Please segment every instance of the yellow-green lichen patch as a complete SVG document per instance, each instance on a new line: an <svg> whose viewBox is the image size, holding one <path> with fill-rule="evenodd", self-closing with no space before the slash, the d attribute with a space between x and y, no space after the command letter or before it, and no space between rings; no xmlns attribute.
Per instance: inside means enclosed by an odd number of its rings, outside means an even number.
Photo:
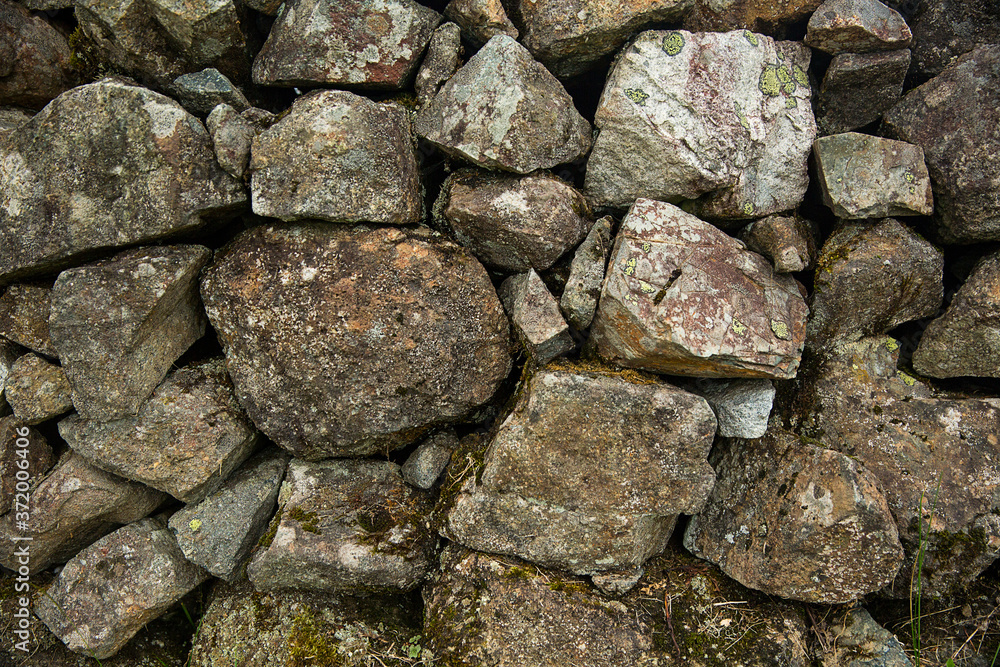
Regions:
<svg viewBox="0 0 1000 667"><path fill-rule="evenodd" d="M885 346L890 352L894 352L899 349L898 343L895 339L891 338L887 338L885 342Z"/></svg>
<svg viewBox="0 0 1000 667"><path fill-rule="evenodd" d="M794 93L797 86L792 74L787 65L782 65L777 68L776 74L779 82L780 82L782 90L786 95L790 95Z"/></svg>
<svg viewBox="0 0 1000 667"><path fill-rule="evenodd" d="M793 76L796 82L800 85L804 87L809 87L809 82L808 75L802 67L796 64L792 67Z"/></svg>
<svg viewBox="0 0 1000 667"><path fill-rule="evenodd" d="M916 382L915 378L902 371L897 371L898 377L902 380L905 385L910 386L914 386Z"/></svg>
<svg viewBox="0 0 1000 667"><path fill-rule="evenodd" d="M641 247L643 251L644 252L648 252L650 251L652 246L650 242L644 242Z"/></svg>
<svg viewBox="0 0 1000 667"><path fill-rule="evenodd" d="M641 292L644 294L651 294L656 292L656 288L648 282L642 280L638 280Z"/></svg>
<svg viewBox="0 0 1000 667"><path fill-rule="evenodd" d="M635 257L631 257L623 262L622 271L626 276L630 276L634 275L637 261Z"/></svg>
<svg viewBox="0 0 1000 667"><path fill-rule="evenodd" d="M749 216L753 215L755 211L755 205L751 202L745 202L742 207L742 211L744 215Z"/></svg>
<svg viewBox="0 0 1000 667"><path fill-rule="evenodd" d="M741 125L744 129L749 131L751 126L741 106L738 101L734 101L734 107L736 115Z"/></svg>
<svg viewBox="0 0 1000 667"><path fill-rule="evenodd" d="M189 522L189 527L192 532L196 532L200 529L202 525L202 521L198 519L194 519Z"/></svg>
<svg viewBox="0 0 1000 667"><path fill-rule="evenodd" d="M790 340L790 336L787 324L784 322L776 320L771 320L770 325L772 331L777 338L784 340Z"/></svg>
<svg viewBox="0 0 1000 667"><path fill-rule="evenodd" d="M646 92L641 89L635 88L626 88L624 93L631 101L640 106L645 106L645 103L649 96Z"/></svg>
<svg viewBox="0 0 1000 667"><path fill-rule="evenodd" d="M785 104L786 108L791 109L796 108L798 105L796 98L792 97L787 97Z"/></svg>
<svg viewBox="0 0 1000 667"><path fill-rule="evenodd" d="M743 35L747 42L756 47L759 45L759 39L757 35L752 32L748 30L744 30Z"/></svg>
<svg viewBox="0 0 1000 667"><path fill-rule="evenodd" d="M732 324L732 328L733 332L737 335L744 335L747 330L747 326L738 319L734 318Z"/></svg>
<svg viewBox="0 0 1000 667"><path fill-rule="evenodd" d="M781 85L777 75L778 65L769 64L764 67L761 73L758 84L759 90L765 95L771 97L780 95L781 91Z"/></svg>
<svg viewBox="0 0 1000 667"><path fill-rule="evenodd" d="M681 51L685 43L683 35L679 32L673 31L666 36L663 41L662 48L667 55L672 57L678 55Z"/></svg>
<svg viewBox="0 0 1000 667"><path fill-rule="evenodd" d="M344 664L336 648L336 640L331 641L332 637L325 636L313 614L309 610L305 610L293 619L293 626L288 638L288 651L291 665L333 665Z"/></svg>

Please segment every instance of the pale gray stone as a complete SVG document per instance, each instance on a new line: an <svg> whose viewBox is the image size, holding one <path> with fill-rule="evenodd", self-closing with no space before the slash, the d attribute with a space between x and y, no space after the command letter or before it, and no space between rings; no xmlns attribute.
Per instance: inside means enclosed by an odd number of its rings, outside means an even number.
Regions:
<svg viewBox="0 0 1000 667"><path fill-rule="evenodd" d="M579 330L586 330L590 325L596 311L608 257L611 251L611 237L612 217L606 216L595 222L584 241L577 249L571 264L569 276L560 299L560 307L570 324Z"/></svg>
<svg viewBox="0 0 1000 667"><path fill-rule="evenodd" d="M913 663L907 655L903 646L897 637L874 621L870 614L863 608L856 608L844 613L841 618L835 617L828 631L833 640L821 657L823 667L913 667Z"/></svg>
<svg viewBox="0 0 1000 667"><path fill-rule="evenodd" d="M705 379L693 384L691 390L705 398L714 410L718 423L718 436L752 439L763 437L766 432L775 394L775 389L771 380L763 379L731 380L713 380Z"/></svg>
<svg viewBox="0 0 1000 667"><path fill-rule="evenodd" d="M10 407L7 401L4 388L12 366L22 353L21 347L1 337L0 338L0 416L10 411Z"/></svg>
<svg viewBox="0 0 1000 667"><path fill-rule="evenodd" d="M513 325L514 331L531 361L540 366L570 351L576 346L560 310L557 302L537 273L532 269L526 274L521 274L507 278L501 286L499 294Z"/></svg>
<svg viewBox="0 0 1000 667"><path fill-rule="evenodd" d="M418 446L401 467L401 473L404 480L408 483L421 489L432 489L441 477L451 459L452 453L459 447L459 441L453 432L442 432L429 438Z"/></svg>
<svg viewBox="0 0 1000 667"><path fill-rule="evenodd" d="M206 125L211 135L216 158L224 170L235 178L243 178L248 168L253 138L264 128L256 126L229 104L220 104L211 111L206 121Z"/></svg>

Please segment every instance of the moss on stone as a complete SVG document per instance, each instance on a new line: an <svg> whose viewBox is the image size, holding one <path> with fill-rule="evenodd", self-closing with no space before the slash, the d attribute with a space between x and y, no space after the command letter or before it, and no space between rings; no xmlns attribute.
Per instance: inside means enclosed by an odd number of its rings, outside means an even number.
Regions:
<svg viewBox="0 0 1000 667"><path fill-rule="evenodd" d="M295 506L288 511L288 517L298 522L303 530L320 536L321 532L318 526L318 517L317 513L303 510L300 506Z"/></svg>

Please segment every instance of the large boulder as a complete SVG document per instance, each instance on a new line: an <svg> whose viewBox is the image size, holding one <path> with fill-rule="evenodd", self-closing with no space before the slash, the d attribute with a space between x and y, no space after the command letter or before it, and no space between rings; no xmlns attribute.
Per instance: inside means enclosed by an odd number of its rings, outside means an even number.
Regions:
<svg viewBox="0 0 1000 667"><path fill-rule="evenodd" d="M73 69L71 51L66 39L59 31L40 17L34 16L24 7L10 0L1 0L0 5L0 105L12 105L38 109L73 85L76 75Z"/></svg>
<svg viewBox="0 0 1000 667"><path fill-rule="evenodd" d="M955 58L971 51L980 45L1000 43L1000 6L992 0L936 0L932 2L923 1L918 3L909 22L913 35L914 76L918 82L937 75L952 64Z"/></svg>

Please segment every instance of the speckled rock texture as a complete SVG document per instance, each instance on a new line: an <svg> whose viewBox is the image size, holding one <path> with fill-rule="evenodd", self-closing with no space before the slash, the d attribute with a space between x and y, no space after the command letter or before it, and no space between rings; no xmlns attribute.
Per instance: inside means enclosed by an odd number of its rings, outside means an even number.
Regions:
<svg viewBox="0 0 1000 667"><path fill-rule="evenodd" d="M215 68L207 68L198 72L183 75L174 80L171 88L180 103L192 113L203 117L208 115L218 104L227 104L235 108L239 112L245 111L251 106L243 92L238 88L224 75Z"/></svg>
<svg viewBox="0 0 1000 667"><path fill-rule="evenodd" d="M55 358L59 355L52 344L49 327L51 287L43 284L15 284L8 287L0 298L0 336L50 358Z"/></svg>
<svg viewBox="0 0 1000 667"><path fill-rule="evenodd" d="M448 153L488 169L499 169L525 174L575 160L585 155L591 146L591 127L575 108L572 99L554 76L532 57L528 50L507 35L497 35L473 56L440 90L430 103L418 113L415 127L418 134Z"/></svg>
<svg viewBox="0 0 1000 667"><path fill-rule="evenodd" d="M746 29L783 38L797 24L808 18L811 13L821 5L823 0L695 0L693 9L684 21L684 28L691 31L727 31L737 29Z"/></svg>
<svg viewBox="0 0 1000 667"><path fill-rule="evenodd" d="M495 36L501 34L507 35L514 39L518 38L519 32L507 16L505 9L501 0L451 0L445 8L444 13L446 17L460 26L463 37L476 46L482 46Z"/></svg>
<svg viewBox="0 0 1000 667"><path fill-rule="evenodd" d="M57 30L43 19L33 15L24 7L9 0L1 0L0 5L0 105L12 105L39 109L65 90L73 86L77 76L71 64L71 53L66 38Z"/></svg>
<svg viewBox="0 0 1000 667"><path fill-rule="evenodd" d="M775 387L770 379L722 380L700 379L690 385L690 391L704 397L715 413L718 423L718 435L724 437L752 439L763 437L766 433L775 395Z"/></svg>
<svg viewBox="0 0 1000 667"><path fill-rule="evenodd" d="M822 190L824 201L837 217L843 219L864 219L894 216L931 215L934 209L932 189L922 149L912 144L853 132L818 138L812 147L817 167L817 179Z"/></svg>
<svg viewBox="0 0 1000 667"><path fill-rule="evenodd" d="M807 45L835 55L842 53L861 53L901 49L911 46L912 35L903 17L897 12L877 0L827 0L810 16L805 41Z"/></svg>
<svg viewBox="0 0 1000 667"><path fill-rule="evenodd" d="M878 624L863 607L845 612L841 618L836 618L830 630L835 640L828 651L822 657L822 667L913 667L913 663L907 655L902 644L893 634Z"/></svg>
<svg viewBox="0 0 1000 667"><path fill-rule="evenodd" d="M4 338L0 338L0 415L7 414L10 412L10 407L7 402L6 397L6 392L2 390L10 371L11 367L19 357L23 354L23 350L17 345L8 341Z"/></svg>
<svg viewBox="0 0 1000 667"><path fill-rule="evenodd" d="M31 424L36 424L65 413L73 409L72 389L62 368L47 361L41 357L29 353L18 358L11 367L4 386L5 396L15 415L24 422Z"/></svg>
<svg viewBox="0 0 1000 667"><path fill-rule="evenodd" d="M559 308L558 303L537 273L532 269L528 273L511 276L504 281L499 291L499 295L510 318L514 332L532 363L543 365L575 348L575 343Z"/></svg>
<svg viewBox="0 0 1000 667"><path fill-rule="evenodd" d="M717 228L669 204L640 198L631 208L618 234L591 334L599 355L615 363L667 374L709 377L769 377L783 380L795 376L805 339L807 307L795 279L789 276L776 274L769 262Z"/></svg>
<svg viewBox="0 0 1000 667"><path fill-rule="evenodd" d="M17 491L17 471L25 471L29 479L37 482L52 466L55 461L52 449L42 432L13 416L0 417L0 516L13 509L30 517L30 502L26 504L24 496L18 499L16 509L15 502Z"/></svg>
<svg viewBox="0 0 1000 667"><path fill-rule="evenodd" d="M596 220L587 236L577 249L572 260L569 276L560 299L559 304L569 323L578 329L583 330L589 327L595 314L605 274L605 269L611 249L611 229L614 221L609 215Z"/></svg>
<svg viewBox="0 0 1000 667"><path fill-rule="evenodd" d="M903 561L903 553L892 514L875 475L844 454L798 441L798 436L774 429L765 438L751 442L739 439L725 440L712 453L717 480L704 510L692 518L684 537L684 546L696 555L718 564L724 572L744 585L772 595L814 603L837 604L850 602L882 588L894 579Z"/></svg>
<svg viewBox="0 0 1000 667"><path fill-rule="evenodd" d="M861 54L844 53L834 57L826 71L818 94L816 118L821 134L836 134L858 129L876 121L899 101L911 59L911 51L905 49L896 51Z"/></svg>
<svg viewBox="0 0 1000 667"><path fill-rule="evenodd" d="M157 246L127 250L108 259L61 272L53 287L49 322L52 339L73 390L73 403L81 417L99 421L110 421L135 414L185 350L205 333L206 319L200 303L197 280L201 270L211 256L211 250L197 245Z"/></svg>
<svg viewBox="0 0 1000 667"><path fill-rule="evenodd" d="M409 115L402 107L394 104L380 104L347 91L317 91L296 100L288 114L253 140L250 165L252 204L255 214L287 220L316 219L337 222L364 222L394 224L416 223L421 219L422 201L415 142Z"/></svg>
<svg viewBox="0 0 1000 667"><path fill-rule="evenodd" d="M46 595L36 600L35 613L71 650L99 659L112 656L149 621L157 617L207 578L209 573L184 559L170 531L159 519L145 519L119 529L80 553L68 562Z"/></svg>
<svg viewBox="0 0 1000 667"><path fill-rule="evenodd" d="M798 215L773 215L752 222L740 232L739 238L752 250L770 258L777 273L789 273L813 269L818 252L817 247L818 229L816 225Z"/></svg>
<svg viewBox="0 0 1000 667"><path fill-rule="evenodd" d="M433 488L441 478L454 452L459 447L459 440L452 431L443 431L432 436L418 446L408 458L401 468L402 477L409 484L418 488L428 490Z"/></svg>
<svg viewBox="0 0 1000 667"><path fill-rule="evenodd" d="M951 65L954 59L973 50L981 45L1000 43L1000 6L991 0L937 0L933 2L920 2L909 22L914 38L914 69L919 81L935 76Z"/></svg>
<svg viewBox="0 0 1000 667"><path fill-rule="evenodd" d="M246 199L242 187L219 167L213 154L210 138L201 123L173 100L138 86L110 78L66 91L18 131L0 137L0 284L28 275L52 271L88 258L94 251L194 232L214 219L238 213ZM127 127L129 142L120 140Z"/></svg>
<svg viewBox="0 0 1000 667"><path fill-rule="evenodd" d="M223 103L212 109L206 120L206 125L211 135L216 158L223 169L235 178L243 178L248 169L253 138L265 128L257 126L238 112L234 107Z"/></svg>
<svg viewBox="0 0 1000 667"><path fill-rule="evenodd" d="M630 376L601 369L549 368L536 372L521 390L520 398L490 444L481 473L466 480L448 515L445 536L472 549L520 557L538 564L582 574L633 570L664 548L678 514L699 512L713 483L713 474L706 460L716 428L716 420L704 399L644 376Z"/></svg>
<svg viewBox="0 0 1000 667"><path fill-rule="evenodd" d="M462 63L461 29L455 23L447 22L435 29L427 48L427 52L416 75L414 86L420 106L426 105L437 93L440 88L457 70Z"/></svg>
<svg viewBox="0 0 1000 667"><path fill-rule="evenodd" d="M315 463L291 460L279 498L279 509L273 533L254 556L246 572L257 590L297 589L358 594L411 591L422 583L432 566L431 560L437 539L428 527L427 516L433 507L432 495L405 484L397 464L387 461L334 459Z"/></svg>
<svg viewBox="0 0 1000 667"><path fill-rule="evenodd" d="M597 203L626 208L638 197L675 202L694 199L691 210L705 218L740 219L759 217L795 208L805 194L808 181L806 160L816 133L808 75L810 52L800 44L780 41L744 30L725 33L691 33L684 31L650 31L642 34L617 57L605 87L595 119L599 134L587 166L586 190Z"/></svg>

